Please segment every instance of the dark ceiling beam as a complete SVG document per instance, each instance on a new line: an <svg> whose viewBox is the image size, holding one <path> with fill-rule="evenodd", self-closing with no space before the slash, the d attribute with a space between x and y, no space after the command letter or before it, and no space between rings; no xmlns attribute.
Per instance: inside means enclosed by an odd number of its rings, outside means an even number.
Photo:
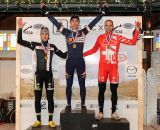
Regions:
<svg viewBox="0 0 160 130"><path fill-rule="evenodd" d="M77 7L77 4L61 4L61 6L60 8L58 4L52 4L48 5L50 12L82 12L86 13L89 12L99 12L99 8L98 4L92 4L78 5ZM0 4L0 12L7 13L20 13L25 12L36 13L40 12L40 9L39 4L30 4L32 5L24 4L23 5L17 4L7 6L3 4ZM142 13L144 9L143 5L142 4L137 6L138 5L133 3L131 4L109 4L109 7L108 12L114 13L118 12L131 13L133 12L138 13Z"/></svg>

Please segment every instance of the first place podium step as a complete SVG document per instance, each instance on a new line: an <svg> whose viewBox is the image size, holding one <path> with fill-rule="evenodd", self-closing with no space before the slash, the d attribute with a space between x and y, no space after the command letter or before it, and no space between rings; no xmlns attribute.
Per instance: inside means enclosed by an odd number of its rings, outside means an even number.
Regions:
<svg viewBox="0 0 160 130"><path fill-rule="evenodd" d="M60 127L61 126L56 126L56 128L52 128L46 125L42 125L42 126L35 128L34 129L31 125L28 129L25 130L61 130Z"/></svg>
<svg viewBox="0 0 160 130"><path fill-rule="evenodd" d="M60 120L61 130L93 130L92 127L92 125L96 123L95 116L95 111L93 110L89 110L86 112L81 112L81 110L73 110L70 112L66 112L63 110L62 112L61 110L60 116Z"/></svg>

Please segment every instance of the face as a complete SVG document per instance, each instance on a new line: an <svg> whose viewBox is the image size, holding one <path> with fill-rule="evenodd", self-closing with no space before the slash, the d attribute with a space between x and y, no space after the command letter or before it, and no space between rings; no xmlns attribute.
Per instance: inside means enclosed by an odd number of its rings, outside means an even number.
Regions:
<svg viewBox="0 0 160 130"><path fill-rule="evenodd" d="M106 19L104 26L105 32L107 33L108 32L112 32L114 27L113 26L113 22L108 20L108 22Z"/></svg>
<svg viewBox="0 0 160 130"><path fill-rule="evenodd" d="M70 26L73 30L75 30L73 29L78 30L79 24L80 26L80 21L77 19L75 18L70 21Z"/></svg>
<svg viewBox="0 0 160 130"><path fill-rule="evenodd" d="M41 36L41 40L45 42L49 40L49 34L47 33L42 33Z"/></svg>

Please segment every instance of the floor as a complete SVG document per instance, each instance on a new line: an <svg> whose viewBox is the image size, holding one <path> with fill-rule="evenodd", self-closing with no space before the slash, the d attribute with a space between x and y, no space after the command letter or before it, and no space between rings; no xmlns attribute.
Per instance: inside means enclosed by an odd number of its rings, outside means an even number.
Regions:
<svg viewBox="0 0 160 130"><path fill-rule="evenodd" d="M144 130L160 130L160 126L152 125L150 126L144 126Z"/></svg>
<svg viewBox="0 0 160 130"><path fill-rule="evenodd" d="M8 123L10 124L0 124L0 130L15 130L15 124L14 124ZM144 126L144 130L160 130L160 126L156 126L150 125L152 126Z"/></svg>
<svg viewBox="0 0 160 130"><path fill-rule="evenodd" d="M0 130L15 130L15 124L10 124L12 123L6 124L8 123L4 124L1 124L0 126Z"/></svg>

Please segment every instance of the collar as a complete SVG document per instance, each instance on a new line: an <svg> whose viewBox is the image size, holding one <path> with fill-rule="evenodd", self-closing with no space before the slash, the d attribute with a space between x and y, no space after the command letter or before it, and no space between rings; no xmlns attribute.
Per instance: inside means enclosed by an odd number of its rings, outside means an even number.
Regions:
<svg viewBox="0 0 160 130"><path fill-rule="evenodd" d="M46 48L48 45L48 41L42 41L42 43Z"/></svg>
<svg viewBox="0 0 160 130"><path fill-rule="evenodd" d="M104 34L108 35L112 35L114 33L112 32L107 32Z"/></svg>

